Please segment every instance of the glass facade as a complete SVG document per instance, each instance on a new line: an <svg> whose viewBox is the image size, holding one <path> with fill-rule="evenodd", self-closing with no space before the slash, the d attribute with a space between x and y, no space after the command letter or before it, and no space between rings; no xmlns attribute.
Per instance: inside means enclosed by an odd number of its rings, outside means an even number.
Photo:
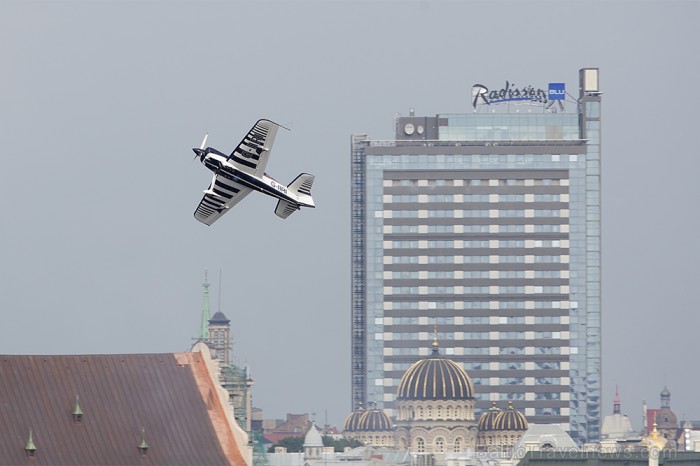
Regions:
<svg viewBox="0 0 700 466"><path fill-rule="evenodd" d="M440 126L439 139L445 141L458 141L462 140L473 141L527 141L560 140L576 140L580 138L579 114L549 113L492 113L490 114L451 114L439 116L448 124Z"/></svg>
<svg viewBox="0 0 700 466"><path fill-rule="evenodd" d="M435 324L442 353L465 367L477 387L477 409L488 409L492 401L508 399L534 423L562 422L579 442L595 441L599 436L601 372L600 263L600 93L581 93L576 113L455 114L399 119L396 141L372 141L365 135L352 136L352 408L373 403L391 413L397 385L408 365L429 354ZM434 137L420 136L423 125L437 128ZM412 125L408 140L400 129Z"/></svg>

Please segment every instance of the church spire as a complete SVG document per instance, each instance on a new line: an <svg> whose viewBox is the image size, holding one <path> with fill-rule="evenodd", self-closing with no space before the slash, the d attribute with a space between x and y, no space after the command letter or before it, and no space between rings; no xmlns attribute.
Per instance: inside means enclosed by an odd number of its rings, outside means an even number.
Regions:
<svg viewBox="0 0 700 466"><path fill-rule="evenodd" d="M620 414L621 412L621 403L619 395L618 387L616 384L616 388L615 397L613 403L613 414Z"/></svg>
<svg viewBox="0 0 700 466"><path fill-rule="evenodd" d="M208 292L209 284L207 278L207 270L205 270L205 276L204 281L202 285L204 289L203 296L203 303L201 320L199 340L208 340L208 327L210 318L209 297L209 290Z"/></svg>
<svg viewBox="0 0 700 466"><path fill-rule="evenodd" d="M670 408L670 400L671 394L667 386L664 386L664 388L660 394L661 409L662 408Z"/></svg>

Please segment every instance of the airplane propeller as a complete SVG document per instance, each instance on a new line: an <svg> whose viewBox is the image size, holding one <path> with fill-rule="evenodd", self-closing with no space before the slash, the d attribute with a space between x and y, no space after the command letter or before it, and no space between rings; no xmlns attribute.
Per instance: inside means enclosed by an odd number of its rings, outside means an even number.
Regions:
<svg viewBox="0 0 700 466"><path fill-rule="evenodd" d="M198 150L197 148L193 149L194 153L195 151L195 156L193 160L197 158L198 156L203 157L205 154L205 150L206 142L208 137L208 133L206 133Z"/></svg>

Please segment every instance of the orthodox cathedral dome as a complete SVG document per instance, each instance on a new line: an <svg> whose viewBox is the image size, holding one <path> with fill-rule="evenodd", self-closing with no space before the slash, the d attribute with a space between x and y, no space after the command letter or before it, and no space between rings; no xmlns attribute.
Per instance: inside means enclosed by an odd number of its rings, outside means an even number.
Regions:
<svg viewBox="0 0 700 466"><path fill-rule="evenodd" d="M361 407L346 417L344 425L344 432L368 432L391 431L393 430L393 426L388 416L381 410L376 408L366 411Z"/></svg>
<svg viewBox="0 0 700 466"><path fill-rule="evenodd" d="M357 430L374 432L379 431L392 431L393 427L389 418L382 410L376 409L371 409L363 414L359 420L358 426Z"/></svg>
<svg viewBox="0 0 700 466"><path fill-rule="evenodd" d="M510 403L507 409L502 411L496 415L493 421L493 430L512 431L524 431L528 429L528 423L524 415L518 411Z"/></svg>
<svg viewBox="0 0 700 466"><path fill-rule="evenodd" d="M437 341L433 341L432 355L428 358L417 361L404 374L400 382L397 393L397 400L459 400L474 399L474 389L472 381L464 370L452 360L440 357L437 346Z"/></svg>
<svg viewBox="0 0 700 466"><path fill-rule="evenodd" d="M493 406L487 411L482 414L479 419L478 426L478 431L489 431L494 430L494 422L497 415L501 413L500 409L496 407L496 403L493 401Z"/></svg>
<svg viewBox="0 0 700 466"><path fill-rule="evenodd" d="M352 432L360 430L359 428L360 424L360 420L365 413L366 415L366 411L361 406L355 411L354 411L347 416L344 423L344 432Z"/></svg>
<svg viewBox="0 0 700 466"><path fill-rule="evenodd" d="M394 428L388 416L381 410L376 407L367 411L360 406L357 410L349 415L346 419L343 434L346 438L357 440L367 445L378 447L394 447Z"/></svg>

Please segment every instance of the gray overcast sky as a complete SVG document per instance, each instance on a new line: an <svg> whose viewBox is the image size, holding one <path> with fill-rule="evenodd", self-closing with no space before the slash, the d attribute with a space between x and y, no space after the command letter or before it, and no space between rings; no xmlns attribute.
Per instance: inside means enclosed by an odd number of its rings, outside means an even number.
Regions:
<svg viewBox="0 0 700 466"><path fill-rule="evenodd" d="M283 417L288 412L317 412L316 420L340 425L350 409L350 198L350 135L359 131L379 140L393 137L393 115L415 108L418 115L470 111L471 84L513 82L544 87L549 82L564 82L575 96L579 68L599 66L603 105L603 262L604 414L610 413L615 384L620 385L624 411L639 429L643 397L655 408L664 383L672 391L672 407L679 417L699 419L697 366L700 190L697 133L700 120L698 2L555 1L287 2L6 2L0 4L0 132L3 154L0 176L0 208L3 212L0 272L0 353L23 354L168 352L188 350L199 326L204 268L210 271L213 312L218 308L218 270L223 269L222 311L232 320L235 360L250 367L255 380L254 403L269 417ZM315 173L316 210L303 210L284 221L274 215L275 200L254 193L210 228L198 223L192 214L211 176L190 152L209 131L209 144L227 153L256 120L262 116L292 127L292 132L280 131L266 171L285 183L303 171Z"/></svg>

